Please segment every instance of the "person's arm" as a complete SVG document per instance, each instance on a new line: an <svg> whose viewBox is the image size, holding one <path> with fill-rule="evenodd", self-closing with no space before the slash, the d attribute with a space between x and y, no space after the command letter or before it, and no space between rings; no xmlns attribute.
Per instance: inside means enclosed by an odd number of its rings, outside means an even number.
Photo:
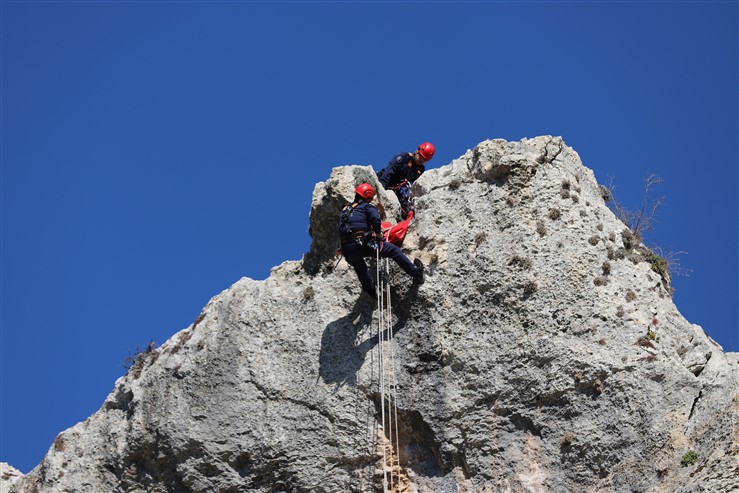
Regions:
<svg viewBox="0 0 739 493"><path fill-rule="evenodd" d="M416 180L423 174L425 170L425 166L422 164L418 165L414 165L410 168L409 169L408 177L407 177L410 182L414 182Z"/></svg>
<svg viewBox="0 0 739 493"><path fill-rule="evenodd" d="M367 220L369 227L378 237L382 238L381 222L381 218L378 210L373 206L368 203L366 208L367 214Z"/></svg>
<svg viewBox="0 0 739 493"><path fill-rule="evenodd" d="M397 182L397 178L399 171L404 175L404 168L407 162L407 155L400 154L393 157L385 168L378 174L378 178L384 189L386 189Z"/></svg>

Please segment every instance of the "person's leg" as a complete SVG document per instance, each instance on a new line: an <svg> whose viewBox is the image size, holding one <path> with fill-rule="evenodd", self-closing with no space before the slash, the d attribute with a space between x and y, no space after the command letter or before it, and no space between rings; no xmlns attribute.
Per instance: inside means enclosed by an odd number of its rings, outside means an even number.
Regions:
<svg viewBox="0 0 739 493"><path fill-rule="evenodd" d="M363 290L372 296L376 296L375 287L374 283L372 280L363 255L365 248L352 245L342 248L342 253L347 261L354 269L356 273Z"/></svg>
<svg viewBox="0 0 739 493"><path fill-rule="evenodd" d="M373 297L377 296L376 295L376 289L374 284L371 278L367 267L363 258L361 261L353 265L355 272L356 272L363 290Z"/></svg>
<svg viewBox="0 0 739 493"><path fill-rule="evenodd" d="M388 242L384 242L382 249L380 252L380 256L390 258L398 264L406 273L415 278L420 274L419 270L402 251L400 248L393 244Z"/></svg>

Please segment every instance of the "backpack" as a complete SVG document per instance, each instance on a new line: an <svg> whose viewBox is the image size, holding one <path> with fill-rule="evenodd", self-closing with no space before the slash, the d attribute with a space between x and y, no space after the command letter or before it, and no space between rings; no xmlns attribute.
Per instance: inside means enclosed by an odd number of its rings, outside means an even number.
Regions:
<svg viewBox="0 0 739 493"><path fill-rule="evenodd" d="M363 202L357 202L359 203L348 204L343 208L340 214L339 229L340 238L342 243L349 241L353 241L359 246L367 246L374 249L380 248L374 233L370 230L366 231L360 230L354 231L348 226L350 218L356 207Z"/></svg>
<svg viewBox="0 0 739 493"><path fill-rule="evenodd" d="M360 204L356 202L352 204L347 204L342 210L340 214L339 227L339 236L343 239L351 235L352 232L348 225L349 223L349 219L357 206Z"/></svg>

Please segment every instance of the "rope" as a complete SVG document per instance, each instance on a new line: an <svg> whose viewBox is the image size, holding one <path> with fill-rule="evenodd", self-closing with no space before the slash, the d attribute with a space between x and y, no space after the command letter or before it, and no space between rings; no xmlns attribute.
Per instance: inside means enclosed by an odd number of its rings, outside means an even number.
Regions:
<svg viewBox="0 0 739 493"><path fill-rule="evenodd" d="M383 443L383 485L384 491L400 491L399 428L398 424L397 393L398 382L396 373L394 336L392 322L391 285L385 280L389 278L389 259L381 263L378 251L376 257L377 265L376 269L378 308L378 339L379 369L378 382L380 387L382 436L388 438ZM387 341L389 345L389 350L386 357L384 345ZM391 452L390 457L390 464L388 464L388 445ZM388 411L384 410L386 398L388 402ZM387 376L387 372L391 374L388 382ZM394 459L391 451L395 450ZM389 476L386 468L390 467ZM392 390L388 387L392 386Z"/></svg>
<svg viewBox="0 0 739 493"><path fill-rule="evenodd" d="M383 338L382 334L384 326L384 311L383 300L384 296L383 281L380 275L380 250L379 245L376 251L376 291L378 306L378 331L379 365L379 382L381 401L381 425L383 438L385 434L385 392L384 371L383 348ZM387 474L386 474L387 460L386 447L383 439L382 445L383 455L382 473L383 475L383 491L387 493Z"/></svg>
<svg viewBox="0 0 739 493"><path fill-rule="evenodd" d="M394 448L397 459L398 492L400 489L400 460L399 433L398 420L397 397L397 378L395 368L395 341L393 332L392 319L388 325L388 337L390 341L390 369L392 378L393 392L393 403L390 419L395 421L392 423L392 429L395 433L395 441ZM388 284L387 289L388 298L387 307L388 315L392 315L392 310L390 292L390 287ZM393 447L393 435L391 431L390 438L391 447ZM386 269L389 263L386 259Z"/></svg>
<svg viewBox="0 0 739 493"><path fill-rule="evenodd" d="M387 492L389 486L391 492L400 491L400 479L399 434L397 400L397 389L398 385L395 360L394 339L392 320L391 285L385 280L389 278L389 260L381 261L378 248L376 252L376 291L378 306L378 384L380 389L383 462L382 472L383 476L383 491ZM389 483L388 485L388 448L389 444L390 451L394 450L397 461L397 469L394 473L396 463L391 452L390 460ZM388 362L386 362L384 342L389 342ZM386 397L389 404L392 399L392 406L388 405L387 414L385 408ZM386 371L390 372L390 382L386 381ZM388 440L384 440L386 429ZM385 388L392 385L392 392L389 388Z"/></svg>
<svg viewBox="0 0 739 493"><path fill-rule="evenodd" d="M392 344L390 341L390 334L392 322L390 287L389 283L384 282L384 295L386 296L385 305L385 314L384 318L385 324L383 332L385 339L390 345L390 365L391 375L394 375L393 364L393 357ZM393 434L394 430L393 423L393 411L390 407L388 410L388 419L387 426L390 450L393 451ZM394 463L392 453L390 459L390 490L395 492L393 470ZM389 279L389 260L385 258L384 265L385 279ZM383 363L384 370L388 366ZM388 396L388 402L391 400Z"/></svg>

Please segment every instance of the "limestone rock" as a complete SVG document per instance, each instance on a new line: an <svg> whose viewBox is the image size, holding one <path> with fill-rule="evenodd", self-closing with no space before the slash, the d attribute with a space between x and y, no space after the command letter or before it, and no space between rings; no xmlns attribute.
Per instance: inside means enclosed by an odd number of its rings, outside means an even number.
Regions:
<svg viewBox="0 0 739 493"><path fill-rule="evenodd" d="M4 493L8 492L12 484L24 475L15 468L4 462L0 462L0 493Z"/></svg>
<svg viewBox="0 0 739 493"><path fill-rule="evenodd" d="M382 490L383 459L390 463L403 492L679 492L730 491L739 488L739 354L726 353L699 328L685 320L672 302L669 283L635 252L640 247L606 206L593 174L560 138L545 136L519 142L485 141L444 167L429 170L414 185L417 214L403 248L426 263L426 284L418 286L391 264L392 340L379 342L379 314L361 292L353 271L343 260L335 266L337 213L361 180L377 184L371 167L336 167L328 180L315 186L310 216L311 248L302 261L278 265L264 282L244 278L209 302L196 322L158 348L143 354L138 364L120 379L98 413L59 435L40 465L13 485L13 492L201 492L280 491L353 492ZM378 426L383 412L397 406L396 439ZM390 393L380 394L378 360L382 348ZM398 205L391 193L382 197L392 218ZM699 455L695 464L680 464L691 449Z"/></svg>
<svg viewBox="0 0 739 493"><path fill-rule="evenodd" d="M338 224L338 217L342 208L353 200L356 187L362 183L370 183L377 191L378 199L383 205L388 218L397 217L399 210L399 202L393 193L386 191L380 186L375 173L371 166L350 166L334 168L329 179L325 182L318 183L314 189L309 220L310 222L309 233L313 240L310 247L310 251L304 257L303 264L309 273L315 274L322 264L333 260L339 244L336 232Z"/></svg>

